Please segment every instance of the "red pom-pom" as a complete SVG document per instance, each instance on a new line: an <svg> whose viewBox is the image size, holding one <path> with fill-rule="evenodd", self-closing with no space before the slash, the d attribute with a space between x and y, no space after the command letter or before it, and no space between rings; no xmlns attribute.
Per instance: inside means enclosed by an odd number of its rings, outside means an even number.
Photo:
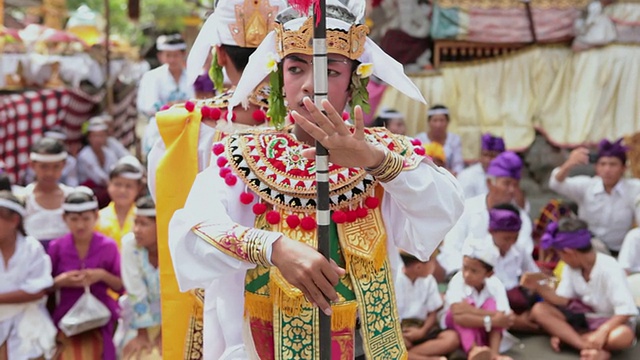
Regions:
<svg viewBox="0 0 640 360"><path fill-rule="evenodd" d="M418 138L414 138L411 140L411 144L415 146L421 146L422 144L421 140L417 139Z"/></svg>
<svg viewBox="0 0 640 360"><path fill-rule="evenodd" d="M231 173L231 169L227 167L222 167L219 172L219 176L222 178L224 178L229 174Z"/></svg>
<svg viewBox="0 0 640 360"><path fill-rule="evenodd" d="M217 158L216 162L218 166L218 167L222 168L226 166L228 163L228 161L226 157L221 156Z"/></svg>
<svg viewBox="0 0 640 360"><path fill-rule="evenodd" d="M334 222L334 223L339 224L345 223L347 219L346 213L344 211L338 210L333 212L332 217L331 217Z"/></svg>
<svg viewBox="0 0 640 360"><path fill-rule="evenodd" d="M374 209L378 207L379 205L379 199L375 197L367 197L369 198L365 199L365 205L370 209Z"/></svg>
<svg viewBox="0 0 640 360"><path fill-rule="evenodd" d="M350 119L350 114L348 112L344 111L342 114L342 119L345 120L345 121Z"/></svg>
<svg viewBox="0 0 640 360"><path fill-rule="evenodd" d="M307 216L301 220L301 224L300 224L303 229L309 231L314 230L317 226L316 220L313 217Z"/></svg>
<svg viewBox="0 0 640 360"><path fill-rule="evenodd" d="M223 153L225 149L225 148L224 144L220 143L215 143L217 144L214 144L212 149L213 153L217 156Z"/></svg>
<svg viewBox="0 0 640 360"><path fill-rule="evenodd" d="M185 106L185 110L186 109L190 112L192 112L195 108L195 103L191 101L187 101L184 106Z"/></svg>
<svg viewBox="0 0 640 360"><path fill-rule="evenodd" d="M167 104L163 105L160 109L160 111L168 110L170 107L170 105Z"/></svg>
<svg viewBox="0 0 640 360"><path fill-rule="evenodd" d="M266 121L267 117L266 118L266 114L263 110L257 109L259 110L255 110L252 114L253 119L257 122L258 122L262 123Z"/></svg>
<svg viewBox="0 0 640 360"><path fill-rule="evenodd" d="M295 119L292 114L293 113L289 113L288 116L288 118L291 124L295 124Z"/></svg>
<svg viewBox="0 0 640 360"><path fill-rule="evenodd" d="M234 174L230 173L225 176L225 183L229 186L234 186L237 182L237 178Z"/></svg>
<svg viewBox="0 0 640 360"><path fill-rule="evenodd" d="M208 118L210 116L211 108L207 106L202 106L200 110L203 118Z"/></svg>
<svg viewBox="0 0 640 360"><path fill-rule="evenodd" d="M368 211L366 208L362 207L357 207L355 211L357 215L358 218L363 218L367 217L368 213Z"/></svg>
<svg viewBox="0 0 640 360"><path fill-rule="evenodd" d="M246 205L250 204L254 200L254 196L252 193L246 192L242 192L240 196L240 202Z"/></svg>
<svg viewBox="0 0 640 360"><path fill-rule="evenodd" d="M236 121L236 115L233 111L231 114L231 122ZM228 122L228 111L225 111L223 115L223 120L227 120Z"/></svg>
<svg viewBox="0 0 640 360"><path fill-rule="evenodd" d="M426 150L421 146L415 146L414 148L414 152L418 155L423 156L426 154Z"/></svg>
<svg viewBox="0 0 640 360"><path fill-rule="evenodd" d="M287 216L286 221L289 227L289 228L294 229L299 225L300 225L300 218L296 215L292 215L294 214Z"/></svg>
<svg viewBox="0 0 640 360"><path fill-rule="evenodd" d="M257 203L253 205L252 210L255 215L260 215L264 214L267 208L265 204L263 203Z"/></svg>
<svg viewBox="0 0 640 360"><path fill-rule="evenodd" d="M346 221L350 223L354 222L357 218L357 214L355 211L351 210L350 210L346 212Z"/></svg>
<svg viewBox="0 0 640 360"><path fill-rule="evenodd" d="M209 117L214 120L219 120L222 114L220 109L216 108L210 108L209 113Z"/></svg>
<svg viewBox="0 0 640 360"><path fill-rule="evenodd" d="M265 217L268 223L274 225L274 224L278 224L280 221L280 214L278 211L272 210L267 213Z"/></svg>

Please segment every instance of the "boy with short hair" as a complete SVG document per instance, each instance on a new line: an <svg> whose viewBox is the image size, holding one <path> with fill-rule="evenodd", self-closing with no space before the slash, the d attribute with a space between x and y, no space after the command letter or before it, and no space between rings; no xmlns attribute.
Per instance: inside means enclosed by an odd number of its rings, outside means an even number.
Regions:
<svg viewBox="0 0 640 360"><path fill-rule="evenodd" d="M591 244L591 235L585 222L577 219L565 218L558 223L551 223L541 241L542 248L553 248L557 250L561 259L566 263L558 288L554 290L535 281L525 281L525 285L539 294L546 301L537 303L532 310L532 319L551 335L551 346L556 351L560 351L560 344L565 343L581 351L581 360L602 359L609 359L612 351L624 350L635 342L635 334L632 327L633 319L638 312L623 269L613 257L595 251Z"/></svg>
<svg viewBox="0 0 640 360"><path fill-rule="evenodd" d="M399 316L402 322L403 336L411 359L442 359L444 355L448 354L456 350L459 345L458 335L452 330L440 330L437 321L437 312L444 305L435 279L432 274L435 268L435 259L433 254L429 261L422 261L408 253L401 251L400 255L404 264L399 270L395 283Z"/></svg>

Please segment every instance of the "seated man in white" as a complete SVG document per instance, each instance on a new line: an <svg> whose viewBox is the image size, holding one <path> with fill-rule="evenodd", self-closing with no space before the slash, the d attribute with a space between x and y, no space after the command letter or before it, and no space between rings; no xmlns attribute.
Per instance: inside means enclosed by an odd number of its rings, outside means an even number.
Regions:
<svg viewBox="0 0 640 360"><path fill-rule="evenodd" d="M596 176L568 176L571 169L577 166L589 163L589 151L585 148L578 148L572 151L569 157L564 164L553 170L549 182L549 187L557 193L574 201L578 204L578 217L586 222L594 236L603 242L613 255L617 256L621 248L624 237L638 219L639 212L636 201L640 192L640 179L633 179L623 178L626 168L626 148L621 145L622 138L613 143L606 140L601 141L597 155L596 170Z"/></svg>
<svg viewBox="0 0 640 360"><path fill-rule="evenodd" d="M492 160L487 170L487 185L489 190L487 194L465 200L465 209L462 216L451 231L446 235L437 258L439 267L436 278L443 279L440 275L444 272L445 276L450 276L459 270L462 265L462 256L461 252L464 241L469 237L478 238L485 238L489 233L489 210L498 204L507 203L512 203L519 187L519 181L521 176L522 162L516 153L510 152L504 152ZM522 224L517 241L518 246L528 253L533 252L533 241L531 236L532 226L530 217L524 210L519 209Z"/></svg>

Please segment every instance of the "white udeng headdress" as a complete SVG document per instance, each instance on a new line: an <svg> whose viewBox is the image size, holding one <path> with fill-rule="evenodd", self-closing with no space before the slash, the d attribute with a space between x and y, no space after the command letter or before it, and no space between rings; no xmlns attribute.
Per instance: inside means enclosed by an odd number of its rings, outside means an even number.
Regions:
<svg viewBox="0 0 640 360"><path fill-rule="evenodd" d="M495 267L500 256L499 249L495 245L491 237L485 237L481 238L471 238L465 241L462 250L462 255L470 257L474 259L480 260L489 265Z"/></svg>
<svg viewBox="0 0 640 360"><path fill-rule="evenodd" d="M332 30L339 30L352 36L357 43L349 43L349 47L364 48L356 59L362 63L368 63L373 64L373 75L415 100L426 103L420 91L406 75L402 65L386 53L365 34L369 31L364 25L357 25L364 18L364 1L352 0L345 6L337 0L326 0L327 6L340 7L355 16L357 22L353 24L336 18L326 17L328 39ZM249 62L229 103L230 109L244 101L251 93L272 71L269 62L274 60L278 63L282 61L282 57L288 55L286 50L287 45L283 45L283 37L287 37L289 32L299 37L312 36L308 31L303 32L298 30L307 26L309 17L304 16L288 21L281 26L285 35L277 34L275 30L268 34L250 58ZM328 52L332 54L332 46L328 44ZM346 40L344 36L338 35L339 39ZM290 7L283 12L291 12ZM297 48L291 52L299 52Z"/></svg>
<svg viewBox="0 0 640 360"><path fill-rule="evenodd" d="M273 22L278 12L286 7L286 3L282 0L219 0L216 5L214 13L209 16L203 25L189 53L187 60L187 76L190 84L202 73L202 68L204 64L212 46L229 45L251 48L257 48L267 34L273 27Z"/></svg>

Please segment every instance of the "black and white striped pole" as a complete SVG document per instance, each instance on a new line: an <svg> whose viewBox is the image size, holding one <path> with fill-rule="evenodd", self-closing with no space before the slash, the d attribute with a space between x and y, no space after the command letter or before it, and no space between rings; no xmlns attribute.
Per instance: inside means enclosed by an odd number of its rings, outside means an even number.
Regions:
<svg viewBox="0 0 640 360"><path fill-rule="evenodd" d="M328 156L328 151L320 142L316 140L316 171L317 193L317 237L318 251L330 261L330 222ZM314 5L318 8L313 9L314 17L313 56L314 88L314 102L318 108L322 109L321 101L327 99L328 89L328 80L327 76L328 70L326 36L326 0L316 0ZM319 310L319 330L320 360L331 360L331 317Z"/></svg>

